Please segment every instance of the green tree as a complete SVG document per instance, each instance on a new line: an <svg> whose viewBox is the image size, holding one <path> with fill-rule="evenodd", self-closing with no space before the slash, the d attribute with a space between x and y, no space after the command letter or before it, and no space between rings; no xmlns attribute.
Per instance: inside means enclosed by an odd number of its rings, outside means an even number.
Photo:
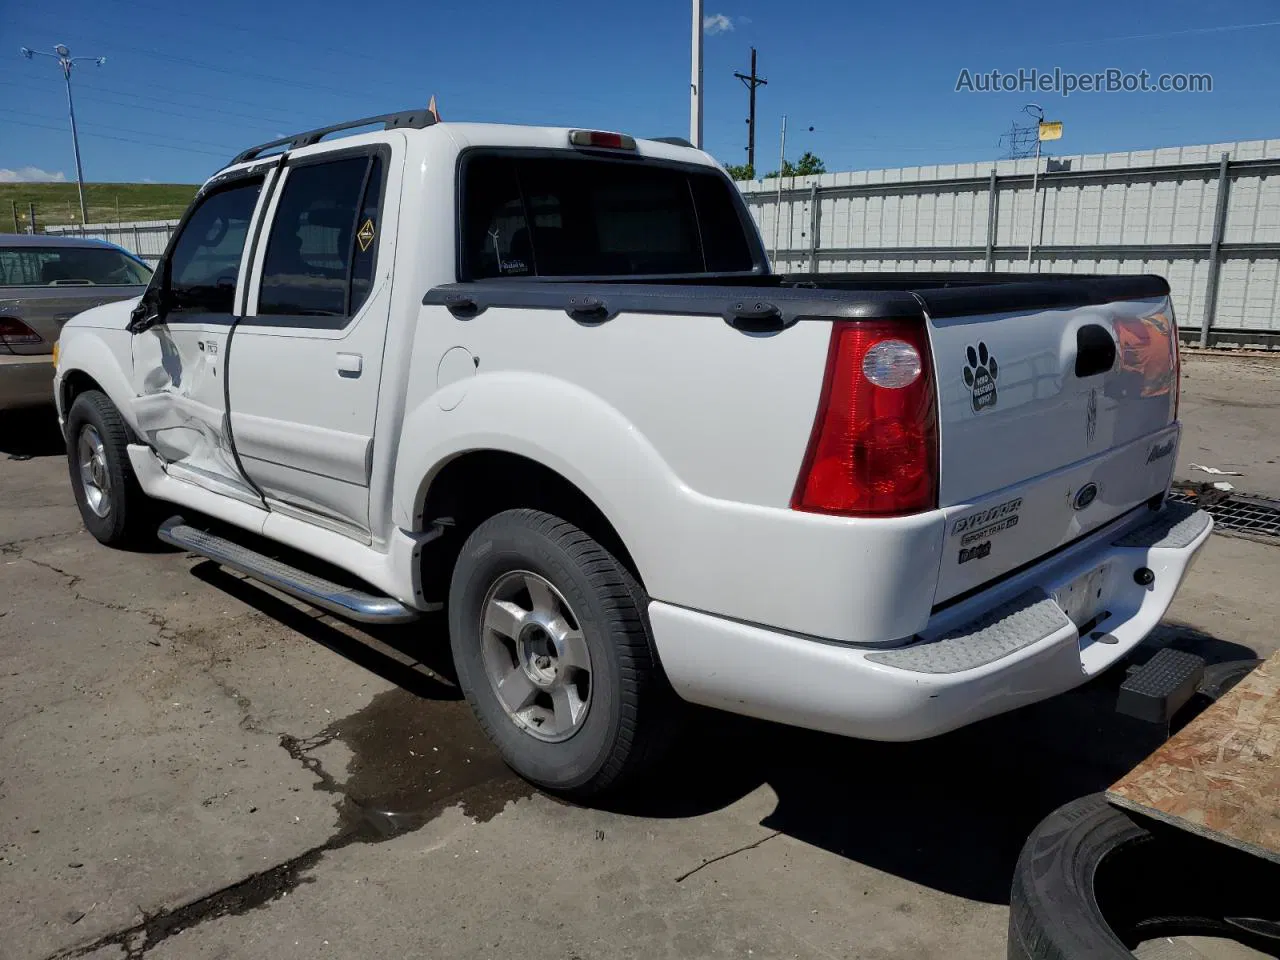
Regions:
<svg viewBox="0 0 1280 960"><path fill-rule="evenodd" d="M810 151L805 151L796 163L784 159L781 175L785 177L818 175L826 172L825 163L818 157ZM764 179L779 177L779 171L775 170L766 174Z"/></svg>
<svg viewBox="0 0 1280 960"><path fill-rule="evenodd" d="M726 171L733 180L738 181L752 180L756 178L754 168L751 164L725 164Z"/></svg>

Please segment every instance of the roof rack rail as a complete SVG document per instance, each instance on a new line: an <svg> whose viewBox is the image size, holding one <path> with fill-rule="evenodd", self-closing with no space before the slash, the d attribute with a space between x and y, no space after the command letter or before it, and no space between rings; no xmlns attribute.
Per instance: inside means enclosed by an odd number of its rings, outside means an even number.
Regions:
<svg viewBox="0 0 1280 960"><path fill-rule="evenodd" d="M382 129L407 128L421 129L436 123L436 118L427 107L423 109L404 111L348 121L288 136L251 147L236 155L229 164L233 165L254 159L270 148L283 146L290 150L315 144L329 134L346 129L382 124Z"/></svg>
<svg viewBox="0 0 1280 960"><path fill-rule="evenodd" d="M691 141L683 137L675 136L665 136L661 137L648 138L654 141L673 145L692 148L694 145Z"/></svg>

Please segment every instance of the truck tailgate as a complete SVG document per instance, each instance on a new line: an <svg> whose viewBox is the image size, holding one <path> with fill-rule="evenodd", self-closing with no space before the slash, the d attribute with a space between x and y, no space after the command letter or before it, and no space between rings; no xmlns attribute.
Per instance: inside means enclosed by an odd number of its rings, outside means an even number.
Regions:
<svg viewBox="0 0 1280 960"><path fill-rule="evenodd" d="M1175 424L1177 384L1176 333L1167 296L1070 308L974 316L930 317L929 325L938 383L940 426L940 505L948 513L947 535L935 602L946 600L1026 564L1119 517L1167 489L1176 457L1178 429Z"/></svg>

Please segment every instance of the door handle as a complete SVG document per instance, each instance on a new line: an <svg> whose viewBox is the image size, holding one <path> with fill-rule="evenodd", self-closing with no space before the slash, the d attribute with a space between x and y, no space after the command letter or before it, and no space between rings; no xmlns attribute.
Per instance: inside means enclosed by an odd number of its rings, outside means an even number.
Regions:
<svg viewBox="0 0 1280 960"><path fill-rule="evenodd" d="M337 353L337 370L340 376L353 378L361 376L363 363L362 355L349 353Z"/></svg>

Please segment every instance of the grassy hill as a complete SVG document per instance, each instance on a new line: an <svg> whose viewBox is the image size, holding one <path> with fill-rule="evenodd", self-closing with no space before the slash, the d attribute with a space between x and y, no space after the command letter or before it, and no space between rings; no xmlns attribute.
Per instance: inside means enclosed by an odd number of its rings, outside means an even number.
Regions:
<svg viewBox="0 0 1280 960"><path fill-rule="evenodd" d="M199 186L194 184L86 183L85 188L88 222L93 223L144 220L176 219L182 215ZM76 183L20 183L0 183L0 232L14 233L14 223L12 203L16 203L20 226L25 231L29 203L35 203L37 226L80 222Z"/></svg>

